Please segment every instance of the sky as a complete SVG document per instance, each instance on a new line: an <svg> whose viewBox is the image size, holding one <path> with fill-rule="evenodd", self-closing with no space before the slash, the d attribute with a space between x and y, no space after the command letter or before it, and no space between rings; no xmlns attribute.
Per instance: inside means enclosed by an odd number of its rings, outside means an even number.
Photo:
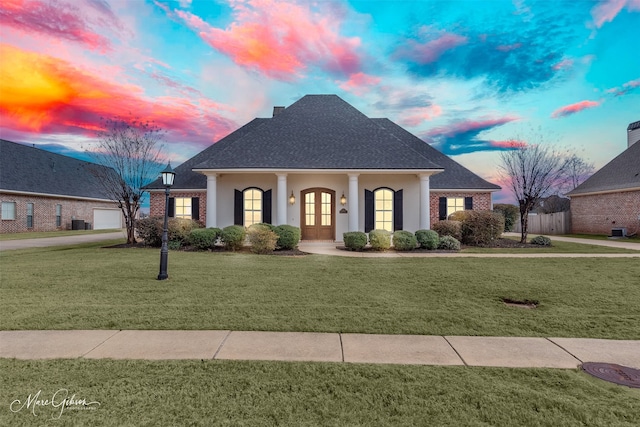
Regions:
<svg viewBox="0 0 640 427"><path fill-rule="evenodd" d="M119 117L148 119L166 131L163 154L175 166L256 117L271 117L273 106L288 106L306 94L337 94L369 117L387 117L489 181L500 184L497 168L501 152L517 145L538 143L575 151L598 169L626 149L626 125L640 119L640 0L570 1L492 0L387 1L325 0L1 0L0 11L0 137L87 160L87 153L106 119ZM494 201L510 201L507 189L494 196Z"/></svg>

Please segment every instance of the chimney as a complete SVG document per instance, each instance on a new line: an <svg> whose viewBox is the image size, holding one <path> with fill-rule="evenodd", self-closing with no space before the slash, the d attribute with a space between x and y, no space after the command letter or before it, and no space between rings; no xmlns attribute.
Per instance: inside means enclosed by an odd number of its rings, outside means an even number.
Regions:
<svg viewBox="0 0 640 427"><path fill-rule="evenodd" d="M640 141L640 120L629 124L627 130L628 138L628 148L635 143Z"/></svg>
<svg viewBox="0 0 640 427"><path fill-rule="evenodd" d="M279 114L286 109L285 108L284 106L274 106L273 109L273 117L274 117Z"/></svg>

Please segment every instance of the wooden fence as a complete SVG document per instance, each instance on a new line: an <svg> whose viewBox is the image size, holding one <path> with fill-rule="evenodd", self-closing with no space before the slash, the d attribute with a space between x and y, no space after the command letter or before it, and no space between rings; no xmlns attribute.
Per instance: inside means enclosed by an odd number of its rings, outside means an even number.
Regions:
<svg viewBox="0 0 640 427"><path fill-rule="evenodd" d="M571 232L570 217L570 211L547 214L528 215L528 233L537 234L546 234L553 235L568 234ZM515 232L521 233L520 220L519 215L513 228L514 233Z"/></svg>

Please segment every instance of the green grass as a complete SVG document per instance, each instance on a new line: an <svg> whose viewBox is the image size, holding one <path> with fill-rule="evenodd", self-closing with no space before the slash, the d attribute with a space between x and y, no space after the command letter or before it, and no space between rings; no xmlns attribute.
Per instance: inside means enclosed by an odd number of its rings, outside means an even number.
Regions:
<svg viewBox="0 0 640 427"><path fill-rule="evenodd" d="M233 253L169 252L169 281L158 281L159 251L155 249L102 249L98 243L85 245L0 252L0 330L36 329L214 329L447 335L590 337L618 339L640 339L639 285L640 264L636 259L572 258L518 259L514 258L354 258L313 255L302 257L265 256ZM536 300L541 303L535 311L504 306L501 298Z"/></svg>
<svg viewBox="0 0 640 427"><path fill-rule="evenodd" d="M466 253L498 253L517 254L540 253L557 253L580 254L598 254L621 253L638 253L637 250L596 245L556 241L551 235L552 247L539 247L512 249L513 248L493 248L471 247L467 247L461 252ZM510 239L519 241L519 238L513 237L506 237Z"/></svg>
<svg viewBox="0 0 640 427"><path fill-rule="evenodd" d="M567 234L561 236L564 237L578 238L587 239L601 240L610 241L618 241L636 243L640 243L640 236L636 236L623 239L611 239L606 235L579 234ZM550 237L553 238L553 236Z"/></svg>
<svg viewBox="0 0 640 427"><path fill-rule="evenodd" d="M35 232L13 233L8 233L0 234L0 241L15 240L20 240L40 238L58 237L79 235L100 234L121 231L120 229L103 229L99 230L67 230L44 232Z"/></svg>
<svg viewBox="0 0 640 427"><path fill-rule="evenodd" d="M490 426L636 426L640 416L640 391L600 381L576 370L480 368L309 363L215 361L147 361L79 360L21 361L0 359L2 375L0 425L15 426L27 425L162 426L186 425L237 426ZM16 399L23 400L41 390L41 399L49 398L62 387L78 398L101 403L92 410L54 409L50 405L36 408L37 418L26 409L14 413L9 410L10 403Z"/></svg>

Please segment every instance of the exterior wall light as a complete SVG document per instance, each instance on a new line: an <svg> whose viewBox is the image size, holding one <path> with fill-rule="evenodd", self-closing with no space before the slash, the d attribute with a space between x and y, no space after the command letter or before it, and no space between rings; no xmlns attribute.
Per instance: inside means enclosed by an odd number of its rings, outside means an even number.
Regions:
<svg viewBox="0 0 640 427"><path fill-rule="evenodd" d="M289 202L291 205L295 204L295 200L296 200L292 190L290 197L289 198Z"/></svg>
<svg viewBox="0 0 640 427"><path fill-rule="evenodd" d="M347 200L344 194L344 192L343 192L341 197L340 200L341 205L345 206L344 205L346 204Z"/></svg>

